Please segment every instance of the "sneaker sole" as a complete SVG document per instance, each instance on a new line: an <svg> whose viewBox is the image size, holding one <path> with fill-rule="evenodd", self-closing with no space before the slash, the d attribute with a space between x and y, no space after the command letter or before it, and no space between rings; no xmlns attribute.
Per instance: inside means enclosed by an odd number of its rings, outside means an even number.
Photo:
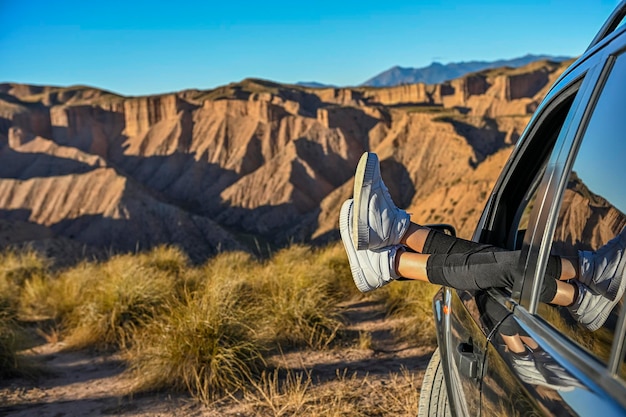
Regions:
<svg viewBox="0 0 626 417"><path fill-rule="evenodd" d="M619 242L621 245L622 257L619 263L616 271L615 276L609 285L606 295L610 300L620 299L624 291L624 285L621 284L624 282L623 276L626 263L626 254L623 253L626 250L623 241L626 236L622 235Z"/></svg>
<svg viewBox="0 0 626 417"><path fill-rule="evenodd" d="M601 309L601 312L589 324L585 324L585 327L592 331L598 330L605 323L616 304L619 302L626 288L626 280L622 279L626 266L626 262L620 262L615 275L620 277L619 286L616 291L614 299L606 298L605 297L606 303Z"/></svg>
<svg viewBox="0 0 626 417"><path fill-rule="evenodd" d="M366 152L362 155L357 166L355 176L353 198L354 202L353 213L352 237L354 245L357 250L364 250L369 248L368 204L371 194L372 184L375 168L378 163L378 159L375 153Z"/></svg>
<svg viewBox="0 0 626 417"><path fill-rule="evenodd" d="M344 247L347 254L354 283L360 292L368 292L376 288L370 286L367 282L358 261L356 250L353 244L349 226L349 213L350 207L354 202L350 200L346 200L341 207L339 223L341 236Z"/></svg>

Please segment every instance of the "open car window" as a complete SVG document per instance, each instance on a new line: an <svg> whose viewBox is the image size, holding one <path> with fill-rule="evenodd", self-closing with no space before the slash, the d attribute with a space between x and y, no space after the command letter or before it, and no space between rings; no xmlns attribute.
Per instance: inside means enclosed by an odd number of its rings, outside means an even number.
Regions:
<svg viewBox="0 0 626 417"><path fill-rule="evenodd" d="M566 123L579 88L582 83L582 77L570 82L564 92L553 99L536 118L528 133L527 137L518 149L513 157L511 165L505 173L502 187L497 188L494 194L493 211L489 216L488 222L479 241L511 250L520 250L532 217L538 195L545 191L540 187L546 171L548 163L562 130ZM524 275L520 274L512 290L513 299L523 286ZM524 264L519 266L524 269Z"/></svg>
<svg viewBox="0 0 626 417"><path fill-rule="evenodd" d="M586 251L586 256L593 256L592 253L599 250L621 232L626 224L626 195L623 184L626 173L626 161L622 160L626 152L626 118L624 114L626 107L626 77L626 53L612 59L612 65L596 102L593 107L560 198L558 214L550 248L551 254L570 258L578 268L581 251ZM583 325L579 323L570 308L540 303L536 313L563 334L607 365L610 360L613 342L624 339L623 331L618 329L624 296L618 292L616 300L609 302L602 291L592 289L587 294L593 302L594 310L586 314ZM606 268L599 261L596 268ZM620 374L624 377L625 370L620 370ZM607 269L607 276L614 272ZM602 315L608 318L603 322Z"/></svg>

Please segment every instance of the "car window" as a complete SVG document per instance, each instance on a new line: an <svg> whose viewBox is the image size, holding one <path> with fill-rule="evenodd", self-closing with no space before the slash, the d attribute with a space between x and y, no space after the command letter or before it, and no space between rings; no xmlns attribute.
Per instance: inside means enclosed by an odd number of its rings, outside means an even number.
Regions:
<svg viewBox="0 0 626 417"><path fill-rule="evenodd" d="M515 238L515 242L508 246L509 248L517 250L521 249L523 238L528 228L531 214L534 208L539 188L539 183L545 172L545 163L536 175L536 178L531 185L520 205L519 205L516 217L516 231L511 234L511 238Z"/></svg>
<svg viewBox="0 0 626 417"><path fill-rule="evenodd" d="M547 106L536 122L535 127L530 130L526 148L520 149L521 156L507 182L501 198L497 203L497 208L492 225L494 232L486 242L512 250L518 250L522 249L526 232L530 221L538 194L542 192L541 183L545 173L554 147L572 110L572 106L583 82L582 76L576 80L569 82L568 86ZM526 278L525 274L519 274L515 281L510 295L514 298L518 298ZM505 236L500 237L497 232L501 230L506 232Z"/></svg>
<svg viewBox="0 0 626 417"><path fill-rule="evenodd" d="M587 259L596 259L595 270L606 269L605 275L611 275L610 268L598 257L594 257L593 252L606 249L605 245L621 232L626 224L626 193L623 186L626 170L626 119L624 112L626 108L626 56L620 55L615 61L589 119L563 194L552 242L552 254L571 259L576 267L580 267L580 251L585 251ZM587 320L592 320L604 311L609 317L599 329L592 331L575 320L571 308L540 304L538 308L538 314L572 340L604 362L608 361L622 302L617 298L615 302L609 303L604 290L591 288L587 294L593 302L588 308ZM581 291L586 292L590 287L586 286ZM581 268L587 270L588 263Z"/></svg>
<svg viewBox="0 0 626 417"><path fill-rule="evenodd" d="M506 187L498 192L495 213L492 214L491 226L489 231L484 231L480 242L490 243L496 246L509 249L518 249L527 226L540 181L545 171L548 160L574 100L580 81L578 81L544 111L535 124L535 128L531 129L528 140L519 151L520 156L511 172L507 173Z"/></svg>

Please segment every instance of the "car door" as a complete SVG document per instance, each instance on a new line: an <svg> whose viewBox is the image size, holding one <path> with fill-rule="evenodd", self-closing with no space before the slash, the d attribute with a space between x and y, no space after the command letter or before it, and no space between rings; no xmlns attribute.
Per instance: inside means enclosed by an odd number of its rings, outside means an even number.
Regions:
<svg viewBox="0 0 626 417"><path fill-rule="evenodd" d="M626 129L626 61L623 37L618 34L611 40L598 47L598 51L569 72L551 92L532 126L532 122L517 154L497 185L477 233L479 239L505 242L508 249L522 247L521 267L524 272L510 293L491 291L483 296L483 313L496 322L488 339L482 377L481 402L482 415L623 415L625 406L623 361L626 312L617 305L604 326L594 333L575 323L567 309L539 302L548 256L553 255L577 257L577 249L596 250L619 232L626 222L626 192L615 182L622 170L626 176L626 141L623 136ZM541 169L529 172L523 169L533 151L533 144L550 135L551 129L555 142L544 145L550 152ZM532 364L521 366L511 353L511 339L532 347ZM516 189L520 171L535 178L520 201L510 197L512 189Z"/></svg>
<svg viewBox="0 0 626 417"><path fill-rule="evenodd" d="M510 316L517 304L523 282L515 282L515 287L506 291L447 291L443 303L449 306L445 329L440 336L440 345L447 347L442 355L443 364L449 371L446 382L449 391L450 405L456 415L511 415L512 410L520 408L516 399L516 408L507 402L508 393L514 392L517 398L526 398L522 402L532 402L532 394L518 392L525 383L514 377L508 369L513 367L510 362L505 361L507 348L499 331L503 327L512 326ZM583 100L581 88L593 83L584 84L584 76L589 70L588 64L560 82L555 91L537 110L495 186L475 233L474 240L510 250L519 249L529 220L529 214L535 206L536 197L540 190L540 183L548 168L549 159L562 131L571 124L577 108Z"/></svg>
<svg viewBox="0 0 626 417"><path fill-rule="evenodd" d="M568 134L569 128L577 121L577 112L588 95L589 87L592 83L588 65L578 69L560 82L536 113L521 139L520 144L505 168L495 188L475 235L476 240L512 250L522 250L524 260L523 238L533 226L532 214L540 207L544 192L542 182L551 170L550 156L561 151L560 138ZM518 306L525 277L523 273L510 290L490 290L476 295L476 300L487 337L481 387L481 415L542 415L543 411L536 400L537 390L541 392L554 390L557 386L546 381L532 363L520 361L510 353L518 346L524 346L523 342L528 336L514 319L514 311ZM519 268L523 271L527 265L521 264Z"/></svg>

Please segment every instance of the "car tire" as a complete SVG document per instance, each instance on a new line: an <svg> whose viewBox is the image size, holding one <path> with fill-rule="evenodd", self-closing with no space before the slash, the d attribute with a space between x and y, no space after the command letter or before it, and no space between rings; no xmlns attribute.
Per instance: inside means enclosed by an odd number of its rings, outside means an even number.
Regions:
<svg viewBox="0 0 626 417"><path fill-rule="evenodd" d="M448 396L439 349L436 349L431 358L423 378L420 396L418 412L418 417L451 417Z"/></svg>

